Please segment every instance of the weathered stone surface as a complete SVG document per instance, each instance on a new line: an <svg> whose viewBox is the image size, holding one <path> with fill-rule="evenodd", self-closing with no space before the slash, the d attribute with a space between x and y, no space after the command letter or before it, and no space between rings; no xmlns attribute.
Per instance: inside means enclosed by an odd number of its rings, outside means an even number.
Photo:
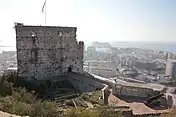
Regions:
<svg viewBox="0 0 176 117"><path fill-rule="evenodd" d="M155 92L152 88L148 88L133 86L129 86L125 85L115 84L113 87L113 94L118 95L127 96L138 97L143 98L147 98L149 97L157 94L157 92Z"/></svg>
<svg viewBox="0 0 176 117"><path fill-rule="evenodd" d="M75 27L66 27L44 26L33 26L17 25L15 26L16 30L16 40L17 54L18 68L18 72L19 76L24 77L26 77L30 79L45 79L49 78L53 76L58 76L63 74L71 70L78 73L82 73L83 71L83 59L84 43L82 42L77 43L76 36L76 32L77 28ZM61 33L62 35L59 34Z"/></svg>

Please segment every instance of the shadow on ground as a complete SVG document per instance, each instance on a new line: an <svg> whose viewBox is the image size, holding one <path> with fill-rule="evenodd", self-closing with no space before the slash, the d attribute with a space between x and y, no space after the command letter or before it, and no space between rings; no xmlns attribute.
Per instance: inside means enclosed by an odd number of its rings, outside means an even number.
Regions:
<svg viewBox="0 0 176 117"><path fill-rule="evenodd" d="M147 100L147 98L138 98L130 96L118 96L118 98L128 103L139 102L140 103L144 103L145 100Z"/></svg>

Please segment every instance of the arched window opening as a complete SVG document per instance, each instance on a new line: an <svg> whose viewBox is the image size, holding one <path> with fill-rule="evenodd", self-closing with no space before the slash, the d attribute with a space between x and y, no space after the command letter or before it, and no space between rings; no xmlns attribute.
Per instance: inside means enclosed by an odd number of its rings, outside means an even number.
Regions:
<svg viewBox="0 0 176 117"><path fill-rule="evenodd" d="M72 67L70 65L68 68L68 72L72 72Z"/></svg>

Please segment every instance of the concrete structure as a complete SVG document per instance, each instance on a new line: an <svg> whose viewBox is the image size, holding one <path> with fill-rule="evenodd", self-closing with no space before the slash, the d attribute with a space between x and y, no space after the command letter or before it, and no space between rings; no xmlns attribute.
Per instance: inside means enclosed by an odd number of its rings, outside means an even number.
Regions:
<svg viewBox="0 0 176 117"><path fill-rule="evenodd" d="M142 98L146 98L159 94L163 91L165 87L162 85L150 83L146 84L138 83L132 83L121 80L116 80L116 84L115 82L112 90L112 91L114 95L124 96L128 96Z"/></svg>
<svg viewBox="0 0 176 117"><path fill-rule="evenodd" d="M176 60L168 59L166 65L166 73L165 71L166 76L170 76L173 80L176 80Z"/></svg>
<svg viewBox="0 0 176 117"><path fill-rule="evenodd" d="M29 26L21 24L20 25L19 23L15 25L16 33L16 41L17 55L18 73L20 77L25 77L29 79L40 79L38 80L46 79L59 76L71 71L78 73L82 73L83 71L83 61L84 43L82 42L77 43L76 36L77 27L72 27L40 26Z"/></svg>
<svg viewBox="0 0 176 117"><path fill-rule="evenodd" d="M91 57L95 57L96 55L96 48L92 46L88 46L87 49L87 56Z"/></svg>
<svg viewBox="0 0 176 117"><path fill-rule="evenodd" d="M108 85L108 87L112 88L112 87L115 82L115 81L99 76L98 76L94 74L84 73L85 74L69 73L65 76L67 77L66 79L72 84L75 89L77 89L82 92L89 92L99 90L105 87L105 85Z"/></svg>
<svg viewBox="0 0 176 117"><path fill-rule="evenodd" d="M168 87L165 94L166 95L167 105L168 103L169 107L174 108L176 108L176 96L175 92L176 88L174 87Z"/></svg>
<svg viewBox="0 0 176 117"><path fill-rule="evenodd" d="M106 68L94 67L90 65L88 66L84 66L85 71L87 71L87 72L95 74L103 77L110 78L114 77L118 75L118 73L116 69Z"/></svg>
<svg viewBox="0 0 176 117"><path fill-rule="evenodd" d="M111 93L111 91L109 89L108 85L104 85L106 86L102 89L101 89L104 102L104 105L108 106L109 102L108 104L109 101L108 100Z"/></svg>
<svg viewBox="0 0 176 117"><path fill-rule="evenodd" d="M81 74L73 73L69 73L65 76L67 77L66 79L72 84L74 88L79 90L81 92L90 92L102 89L104 86L104 82L102 83L98 78L96 81L95 77L91 76L93 75L87 74Z"/></svg>
<svg viewBox="0 0 176 117"><path fill-rule="evenodd" d="M116 69L116 65L111 62L113 61L104 61L93 60L89 61L85 61L89 63L90 64L86 66L86 64L84 67L86 72L87 70L90 74L91 73L104 77L108 78L117 76L118 71Z"/></svg>

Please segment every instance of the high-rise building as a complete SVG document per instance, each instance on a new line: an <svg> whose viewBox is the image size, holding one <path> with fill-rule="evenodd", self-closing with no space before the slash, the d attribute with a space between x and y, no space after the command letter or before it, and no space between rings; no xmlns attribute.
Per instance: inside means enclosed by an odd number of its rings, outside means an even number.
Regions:
<svg viewBox="0 0 176 117"><path fill-rule="evenodd" d="M88 46L90 47L87 47L87 54L89 57L92 56L90 57L95 56L96 52L96 48L92 46Z"/></svg>
<svg viewBox="0 0 176 117"><path fill-rule="evenodd" d="M166 73L165 71L166 76L170 76L173 80L176 80L176 60L168 59L166 65Z"/></svg>

